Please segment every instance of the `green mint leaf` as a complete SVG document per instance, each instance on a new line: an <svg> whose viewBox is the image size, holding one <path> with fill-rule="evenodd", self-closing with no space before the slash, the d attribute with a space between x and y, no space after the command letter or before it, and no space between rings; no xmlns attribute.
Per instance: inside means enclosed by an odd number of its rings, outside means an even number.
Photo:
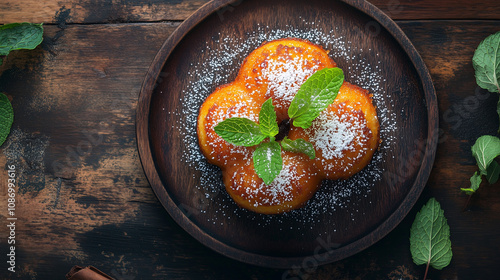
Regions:
<svg viewBox="0 0 500 280"><path fill-rule="evenodd" d="M244 118L232 117L224 120L218 124L214 128L215 132L222 138L228 142L240 146L253 146L258 144L262 142L266 137L266 135L263 135L260 130L259 125L250 119Z"/></svg>
<svg viewBox="0 0 500 280"><path fill-rule="evenodd" d="M417 214L411 228L410 239L410 249L414 263L418 265L425 264L439 270L449 265L452 258L452 253L450 235L450 230L445 217L444 212L435 198L431 198L422 208Z"/></svg>
<svg viewBox="0 0 500 280"><path fill-rule="evenodd" d="M500 92L500 32L490 35L479 44L475 52L472 60L475 71L476 81L480 87L491 92Z"/></svg>
<svg viewBox="0 0 500 280"><path fill-rule="evenodd" d="M0 145L2 145L3 144L10 133L11 128L13 121L14 115L13 108L8 98L5 94L1 93L0 94Z"/></svg>
<svg viewBox="0 0 500 280"><path fill-rule="evenodd" d="M260 130L262 134L267 136L272 137L276 136L279 132L279 128L277 122L277 116L272 103L272 99L267 99L263 104L261 108L261 110L259 114L259 124Z"/></svg>
<svg viewBox="0 0 500 280"><path fill-rule="evenodd" d="M253 161L256 173L262 180L263 178L264 183L268 185L272 183L282 170L283 162L281 155L281 148L278 142L272 141L267 143L263 143L257 147L253 154Z"/></svg>
<svg viewBox="0 0 500 280"><path fill-rule="evenodd" d="M487 169L495 157L496 158L500 153L500 139L494 136L485 135L478 138L475 143L472 147L472 153L475 158L480 171L480 175L487 175Z"/></svg>
<svg viewBox="0 0 500 280"><path fill-rule="evenodd" d="M310 159L314 159L315 157L315 151L313 145L305 140L300 138L295 140L290 140L290 139L286 137L281 141L281 145L283 149L283 150L292 152L297 153L303 153L307 155Z"/></svg>
<svg viewBox="0 0 500 280"><path fill-rule="evenodd" d="M292 120L293 118L293 125L297 127L307 128L311 126L312 121L325 109L334 101L344 80L343 71L339 68L325 68L316 72L312 75L303 83L292 101L287 113Z"/></svg>
<svg viewBox="0 0 500 280"><path fill-rule="evenodd" d="M477 191L482 181L482 175L480 174L476 171L474 175L470 178L470 182L471 184L470 188L461 188L462 192L463 190L467 195L471 195Z"/></svg>
<svg viewBox="0 0 500 280"><path fill-rule="evenodd" d="M500 173L500 165L494 159L489 166L488 165L486 177L489 183L492 184L496 183L498 181Z"/></svg>
<svg viewBox="0 0 500 280"><path fill-rule="evenodd" d="M8 55L10 51L22 49L33 49L41 43L43 38L43 29L42 24L22 23L12 23L0 26L0 55Z"/></svg>
<svg viewBox="0 0 500 280"><path fill-rule="evenodd" d="M499 117L499 121L500 119L500 96L499 99L497 103L497 113ZM500 133L500 126L497 132L499 135Z"/></svg>

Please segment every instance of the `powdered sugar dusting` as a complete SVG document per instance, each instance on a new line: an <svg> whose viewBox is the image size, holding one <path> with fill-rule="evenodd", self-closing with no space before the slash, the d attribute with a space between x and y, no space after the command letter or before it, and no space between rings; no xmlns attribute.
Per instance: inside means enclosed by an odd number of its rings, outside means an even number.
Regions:
<svg viewBox="0 0 500 280"><path fill-rule="evenodd" d="M271 97L271 92L274 93L274 98L284 101L288 104L292 101L296 93L309 76L310 76L319 68L317 64L312 67L306 67L307 61L301 56L297 56L292 59L286 59L282 58L279 60L272 59L268 61L268 65L263 69L262 73L264 80L268 81L268 87L266 97Z"/></svg>
<svg viewBox="0 0 500 280"><path fill-rule="evenodd" d="M285 163L279 174L271 184L267 185L262 182L257 182L253 181L251 182L243 181L247 178L238 172L235 172L232 177L236 191L244 191L244 196L251 200L260 197L265 197L259 203L255 202L254 206L256 207L262 205L275 205L281 202L289 202L293 200L293 181L301 180L306 174L297 172L295 164Z"/></svg>
<svg viewBox="0 0 500 280"><path fill-rule="evenodd" d="M353 118L352 115L342 114L340 116L329 110L324 110L316 119L310 128L305 131L310 137L310 141L314 146L322 151L322 157L328 160L341 157L345 151L353 151L356 147L351 143L366 143L368 139L363 134L358 132L366 128L366 121L362 118ZM341 104L339 109L346 105Z"/></svg>
<svg viewBox="0 0 500 280"><path fill-rule="evenodd" d="M208 47L203 51L208 60L195 64L191 64L189 74L195 82L187 84L183 90L182 108L169 114L178 114L183 116L179 122L172 125L181 131L185 150L182 160L202 175L197 178L197 187L217 213L222 213L226 220L222 221L211 215L207 215L205 209L200 209L198 215L206 215L206 219L214 224L230 223L232 219L244 219L257 220L261 226L278 225L292 218L303 229L310 229L323 222L320 218L324 215L334 215L335 211L343 209L348 205L356 205L355 201L361 199L370 200L370 186L381 180L383 171L383 161L394 140L392 136L397 129L395 125L398 116L392 112L390 96L381 85L385 80L379 67L380 62L374 65L369 62L364 55L372 50L358 49L342 37L335 35L335 30L319 30L311 22L310 29L299 29L289 26L283 29L270 29L261 25L243 39L220 34L214 40L217 47L212 48ZM339 65L350 65L343 68L346 80L369 90L372 94L380 125L380 135L382 142L369 165L364 169L347 180L331 181L324 181L320 189L305 207L278 215L260 215L237 207L224 189L219 168L208 163L199 149L196 131L198 109L208 95L218 86L231 82L230 77L234 77L245 57L264 42L287 37L306 39L323 47ZM281 76L274 76L273 71L263 73L268 79L278 81L271 87L286 98L294 98L286 96L288 90L281 88L281 84L292 76L300 78L310 75L309 73L296 73L295 69L300 69L300 62L295 61L286 67L291 73ZM335 141L340 141L340 147L345 147L344 142L349 142L354 137L352 131L356 127L347 127L341 119L324 128L327 130L336 128L339 137L335 137ZM268 192L287 193L286 179L288 169L284 169L274 184L274 188L267 189ZM342 151L336 148L328 148L325 143L323 149L332 158ZM314 138L317 143L322 143L321 133ZM283 68L279 61L275 61L276 65L271 67ZM288 86L297 87L301 84Z"/></svg>

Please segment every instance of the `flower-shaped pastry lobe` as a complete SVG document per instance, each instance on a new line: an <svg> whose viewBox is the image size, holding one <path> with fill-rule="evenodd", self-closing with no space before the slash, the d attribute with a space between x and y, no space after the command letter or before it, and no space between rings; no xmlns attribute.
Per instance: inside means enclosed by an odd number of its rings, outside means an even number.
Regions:
<svg viewBox="0 0 500 280"><path fill-rule="evenodd" d="M277 214L301 207L312 197L324 179L346 179L363 169L370 161L379 144L379 125L371 97L368 91L347 82L343 83L335 100L314 120L309 128L305 129L290 124L288 138L292 140L301 138L313 144L316 156L313 160L304 154L282 151L283 166L277 177L268 185L256 174L252 158L255 147L236 146L225 141L215 132L214 127L224 120L234 117L242 117L258 122L261 105L271 97L276 112L278 124L288 121L288 109L300 86L314 73L324 68L337 67L335 63L324 49L306 40L287 38L264 43L245 59L234 82L218 87L203 103L199 111L197 130L200 148L210 163L217 165L221 168L226 189L230 195L239 206L262 214Z"/></svg>

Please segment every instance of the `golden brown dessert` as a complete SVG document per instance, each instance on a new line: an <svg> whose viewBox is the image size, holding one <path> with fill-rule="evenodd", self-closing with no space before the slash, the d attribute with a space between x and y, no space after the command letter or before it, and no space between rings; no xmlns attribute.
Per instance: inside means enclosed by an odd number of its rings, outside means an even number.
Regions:
<svg viewBox="0 0 500 280"><path fill-rule="evenodd" d="M227 191L239 206L262 214L273 214L285 212L303 206L313 195L323 179L346 179L362 169L368 164L379 143L379 125L369 92L357 86L344 82L335 101L314 120L311 128L303 129L291 125L288 136L291 140L302 138L313 144L316 152L316 158L312 159L302 154L282 151L283 168L278 176L270 185L266 185L262 179L258 177L253 166L252 157L255 147L236 146L227 142L215 133L214 127L223 120L233 117L244 117L257 122L261 106L267 99L272 98L279 123L288 119L287 109L301 85L315 72L324 68L337 67L335 63L324 49L305 40L286 38L265 43L255 50L245 59L234 82L218 87L203 103L199 111L197 130L200 148L210 163L217 165L222 169L224 183Z"/></svg>

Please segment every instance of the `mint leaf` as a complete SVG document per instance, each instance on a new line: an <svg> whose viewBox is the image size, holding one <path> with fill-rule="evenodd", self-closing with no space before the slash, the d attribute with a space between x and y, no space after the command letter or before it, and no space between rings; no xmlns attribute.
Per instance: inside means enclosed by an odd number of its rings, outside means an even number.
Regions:
<svg viewBox="0 0 500 280"><path fill-rule="evenodd" d="M445 217L444 216L444 212L435 198L431 198L422 208L417 214L411 228L410 237L410 249L414 263L418 265L425 264L439 270L449 265L452 258L452 253L450 235L450 230ZM427 278L425 274L424 279Z"/></svg>
<svg viewBox="0 0 500 280"><path fill-rule="evenodd" d="M471 195L478 190L482 181L482 175L480 174L476 171L474 175L470 178L471 187L469 188L461 188L461 190L465 192L467 195Z"/></svg>
<svg viewBox="0 0 500 280"><path fill-rule="evenodd" d="M10 51L22 49L33 49L41 43L43 38L43 29L42 24L22 23L12 23L0 26L0 56L8 55Z"/></svg>
<svg viewBox="0 0 500 280"><path fill-rule="evenodd" d="M214 128L215 132L222 138L228 142L240 146L253 146L258 144L263 141L266 137L266 135L263 135L260 130L259 125L251 120L246 118L233 117L226 119L218 124Z"/></svg>
<svg viewBox="0 0 500 280"><path fill-rule="evenodd" d="M500 96L499 99L497 103L497 113L499 117L499 122L500 120ZM499 130L498 129L497 133L500 134L500 127Z"/></svg>
<svg viewBox="0 0 500 280"><path fill-rule="evenodd" d="M257 147L253 154L253 159L255 170L257 174L267 185L271 184L281 171L282 170L283 162L281 155L281 148L278 142L272 141L267 143L263 143Z"/></svg>
<svg viewBox="0 0 500 280"><path fill-rule="evenodd" d="M10 133L10 131L13 121L14 115L13 108L8 98L5 94L1 93L0 94L0 145L2 145L3 144Z"/></svg>
<svg viewBox="0 0 500 280"><path fill-rule="evenodd" d="M267 136L272 137L276 136L279 132L279 128L277 122L277 116L272 103L272 99L267 99L263 104L261 108L261 110L259 114L259 124L260 130L262 134Z"/></svg>
<svg viewBox="0 0 500 280"><path fill-rule="evenodd" d="M303 83L292 101L287 113L292 120L293 118L293 125L299 127L306 128L310 127L313 120L334 101L344 80L343 71L339 68L325 68L316 72L312 75Z"/></svg>
<svg viewBox="0 0 500 280"><path fill-rule="evenodd" d="M488 135L485 135L478 138L475 143L472 147L472 153L476 160L480 171L480 175L486 175L488 166L490 165L494 158L500 155L500 139L496 137Z"/></svg>
<svg viewBox="0 0 500 280"><path fill-rule="evenodd" d="M479 44L475 52L472 60L475 71L476 81L480 87L491 92L500 92L500 32L490 35Z"/></svg>
<svg viewBox="0 0 500 280"><path fill-rule="evenodd" d="M492 184L496 183L498 181L500 173L500 166L494 159L489 166L488 165L486 177L489 183Z"/></svg>
<svg viewBox="0 0 500 280"><path fill-rule="evenodd" d="M286 137L281 141L281 145L283 149L283 150L292 152L297 153L303 153L307 155L310 159L314 159L315 157L315 151L313 145L305 140L300 138L295 140L290 140L290 139Z"/></svg>

